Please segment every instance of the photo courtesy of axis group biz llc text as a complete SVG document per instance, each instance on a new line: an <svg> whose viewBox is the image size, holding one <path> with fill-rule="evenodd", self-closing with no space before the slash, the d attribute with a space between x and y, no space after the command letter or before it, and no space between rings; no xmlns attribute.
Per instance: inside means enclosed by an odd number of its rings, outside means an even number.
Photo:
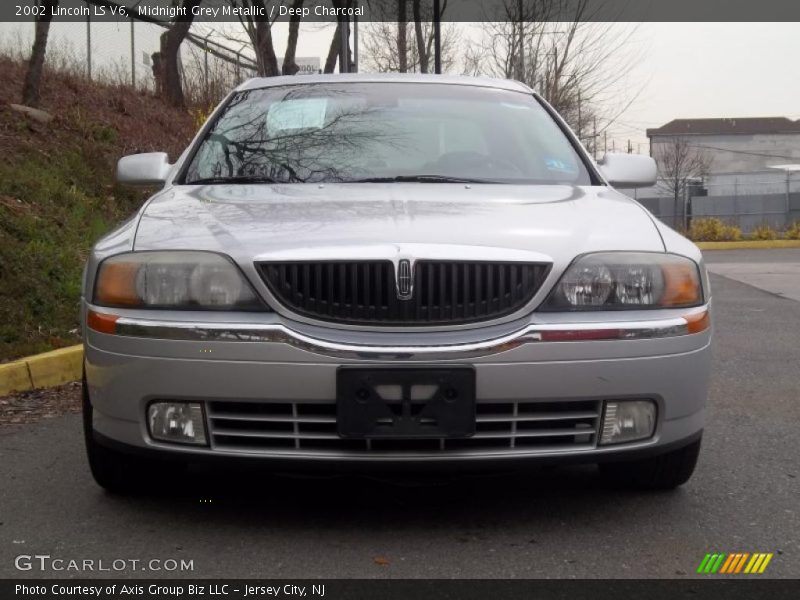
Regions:
<svg viewBox="0 0 800 600"><path fill-rule="evenodd" d="M288 0L10 0L0 5L0 336L0 598L25 600L464 599L790 599L800 590L800 449L791 442L800 423L800 81L790 67L800 54L800 4L788 0Z"/></svg>

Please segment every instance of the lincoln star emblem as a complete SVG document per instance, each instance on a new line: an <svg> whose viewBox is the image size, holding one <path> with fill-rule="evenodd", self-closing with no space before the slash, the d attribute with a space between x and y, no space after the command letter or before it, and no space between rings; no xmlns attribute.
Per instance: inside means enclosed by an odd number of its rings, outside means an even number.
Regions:
<svg viewBox="0 0 800 600"><path fill-rule="evenodd" d="M410 260L406 259L399 260L397 267L396 277L397 287L397 295L400 300L410 300L413 295L413 287L412 266Z"/></svg>

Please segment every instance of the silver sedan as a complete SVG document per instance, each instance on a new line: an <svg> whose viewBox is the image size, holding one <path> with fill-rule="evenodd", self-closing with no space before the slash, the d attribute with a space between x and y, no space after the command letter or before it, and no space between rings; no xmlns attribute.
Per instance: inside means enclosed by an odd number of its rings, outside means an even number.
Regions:
<svg viewBox="0 0 800 600"><path fill-rule="evenodd" d="M699 453L709 375L712 332L708 281L699 249L617 189L653 184L657 168L650 157L609 153L596 164L561 118L540 96L518 82L476 78L384 75L339 75L253 79L230 93L174 165L161 153L124 157L118 164L120 182L160 187L135 216L96 244L86 266L82 303L85 347L84 423L90 467L100 486L124 491L169 477L195 461L244 459L278 469L475 467L506 470L540 462L590 462L616 481L651 488L672 488L690 479Z"/></svg>

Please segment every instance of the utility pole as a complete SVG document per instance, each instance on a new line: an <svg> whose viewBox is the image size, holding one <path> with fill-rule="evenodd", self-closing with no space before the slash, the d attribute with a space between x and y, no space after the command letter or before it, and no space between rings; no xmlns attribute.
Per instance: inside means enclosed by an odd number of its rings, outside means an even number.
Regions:
<svg viewBox="0 0 800 600"><path fill-rule="evenodd" d="M791 181L790 179L791 175L791 171L787 169L786 174L786 191L785 202L786 220L787 226L789 221L791 208Z"/></svg>
<svg viewBox="0 0 800 600"><path fill-rule="evenodd" d="M358 16L353 16L353 44L354 48L353 50L354 54L353 58L352 71L358 74L359 68L359 39Z"/></svg>
<svg viewBox="0 0 800 600"><path fill-rule="evenodd" d="M593 117L593 125L592 148L592 152L593 156L597 161L597 121L596 117Z"/></svg>
<svg viewBox="0 0 800 600"><path fill-rule="evenodd" d="M434 0L434 70L435 74L441 74L442 70L441 51L441 17L440 0Z"/></svg>
<svg viewBox="0 0 800 600"><path fill-rule="evenodd" d="M340 73L349 73L350 69L349 50L349 16L341 16L339 21L340 25L340 52L339 57Z"/></svg>
<svg viewBox="0 0 800 600"><path fill-rule="evenodd" d="M131 34L131 77L132 87L135 88L136 86L136 71L135 48L135 20L130 18Z"/></svg>
<svg viewBox="0 0 800 600"><path fill-rule="evenodd" d="M520 22L519 42L520 46L519 76L518 80L521 82L525 81L526 66L525 45L525 25L523 11L523 0L519 0Z"/></svg>
<svg viewBox="0 0 800 600"><path fill-rule="evenodd" d="M87 27L87 72L88 78L91 82L92 76L92 59L91 36L91 17L89 13L87 13L86 21Z"/></svg>
<svg viewBox="0 0 800 600"><path fill-rule="evenodd" d="M205 98L205 102L208 103L210 98L209 79L209 39L213 32L209 32L207 36L204 39L204 82Z"/></svg>
<svg viewBox="0 0 800 600"><path fill-rule="evenodd" d="M581 95L579 90L578 95L577 109L578 111L578 121L577 125L578 133L579 142L583 143L582 136L582 128Z"/></svg>

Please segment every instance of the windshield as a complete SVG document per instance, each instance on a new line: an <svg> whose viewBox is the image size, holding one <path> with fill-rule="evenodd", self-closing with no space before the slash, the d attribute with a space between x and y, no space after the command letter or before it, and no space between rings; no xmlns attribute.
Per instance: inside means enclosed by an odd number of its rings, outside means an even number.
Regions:
<svg viewBox="0 0 800 600"><path fill-rule="evenodd" d="M415 83L322 83L249 90L234 95L194 154L182 180L187 184L200 183L308 182L321 183L388 181L454 182L589 185L591 176L570 142L548 112L531 94L473 86Z"/></svg>

